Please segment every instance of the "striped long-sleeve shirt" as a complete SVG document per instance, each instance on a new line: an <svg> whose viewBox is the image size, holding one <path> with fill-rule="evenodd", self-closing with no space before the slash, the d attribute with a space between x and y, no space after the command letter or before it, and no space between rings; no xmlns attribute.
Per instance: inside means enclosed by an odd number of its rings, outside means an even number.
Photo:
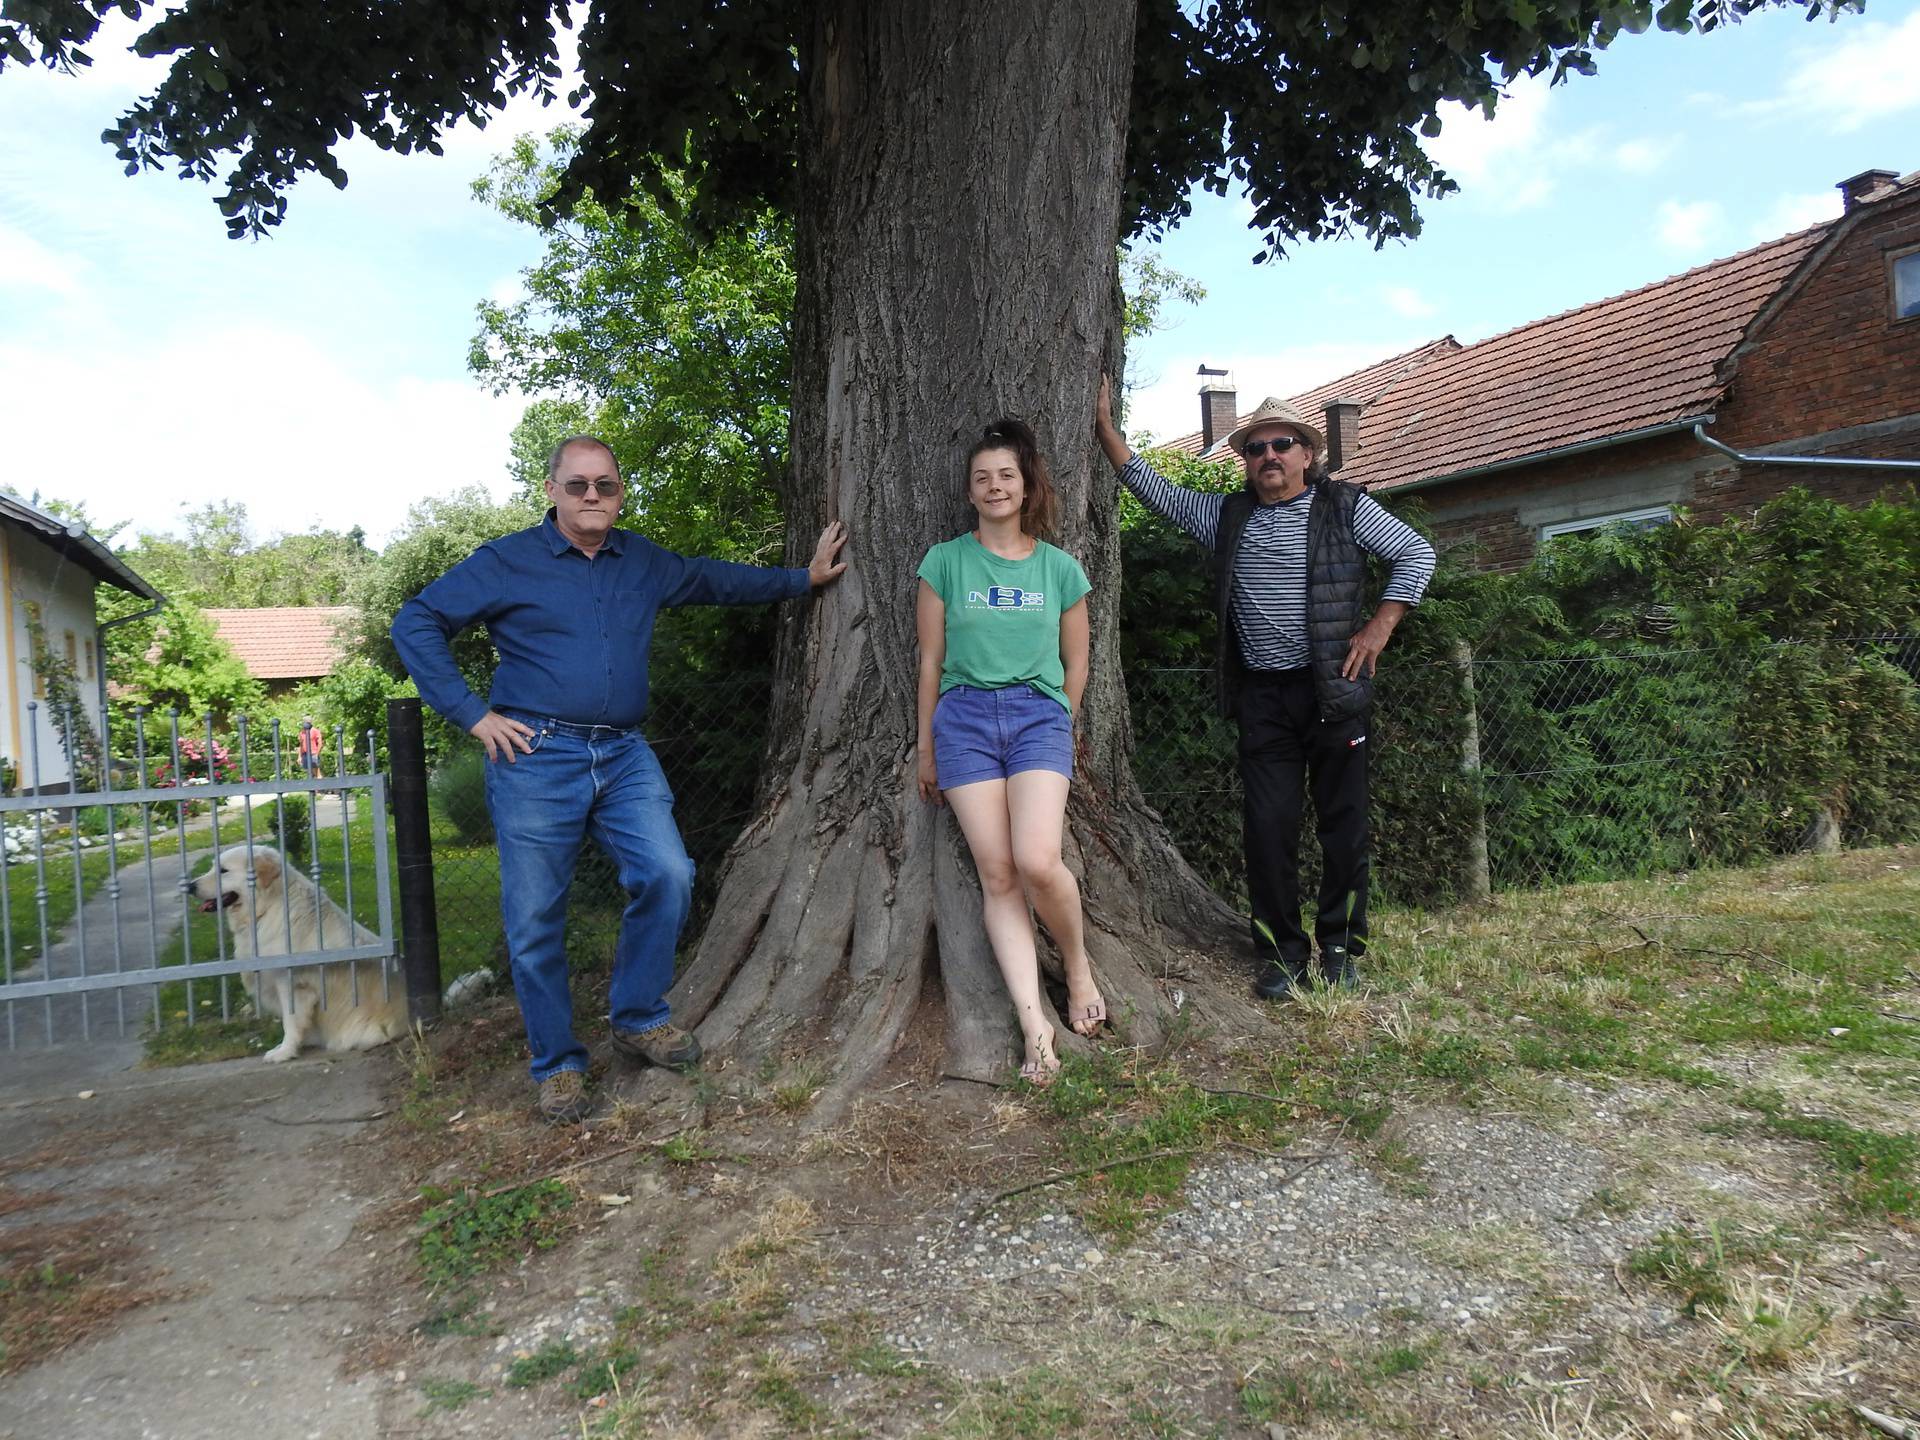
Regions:
<svg viewBox="0 0 1920 1440"><path fill-rule="evenodd" d="M1310 664L1306 621L1308 520L1314 488L1310 483L1302 494L1288 501L1255 505L1244 530L1231 577L1230 608L1244 663L1252 670L1291 670ZM1354 537L1362 549L1389 562L1392 573L1380 599L1418 605L1433 574L1434 549L1423 537L1363 493L1354 508ZM1214 550L1224 495L1172 485L1137 453L1120 472L1120 480L1145 506Z"/></svg>

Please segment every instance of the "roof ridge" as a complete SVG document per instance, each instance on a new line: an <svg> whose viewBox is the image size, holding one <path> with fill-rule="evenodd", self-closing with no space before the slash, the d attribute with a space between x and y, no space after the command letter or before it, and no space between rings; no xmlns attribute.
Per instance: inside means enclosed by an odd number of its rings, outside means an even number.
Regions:
<svg viewBox="0 0 1920 1440"><path fill-rule="evenodd" d="M1799 239L1813 230L1830 227L1845 217L1834 217L1687 269L1650 282L1529 321L1462 346L1461 354L1465 354L1494 342L1592 310L1651 292L1753 257L1762 252Z"/></svg>

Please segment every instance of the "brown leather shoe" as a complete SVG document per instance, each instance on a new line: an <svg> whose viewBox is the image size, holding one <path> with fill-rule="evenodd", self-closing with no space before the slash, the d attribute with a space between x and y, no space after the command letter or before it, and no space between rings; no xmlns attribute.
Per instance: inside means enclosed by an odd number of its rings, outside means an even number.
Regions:
<svg viewBox="0 0 1920 1440"><path fill-rule="evenodd" d="M584 1075L579 1070L568 1069L555 1072L540 1084L537 1105L540 1116L551 1125L580 1124L587 1116L590 1106L586 1091Z"/></svg>
<svg viewBox="0 0 1920 1440"><path fill-rule="evenodd" d="M637 1032L613 1030L612 1045L616 1052L630 1059L643 1063L684 1072L698 1064L702 1055L702 1047L695 1036L670 1023Z"/></svg>

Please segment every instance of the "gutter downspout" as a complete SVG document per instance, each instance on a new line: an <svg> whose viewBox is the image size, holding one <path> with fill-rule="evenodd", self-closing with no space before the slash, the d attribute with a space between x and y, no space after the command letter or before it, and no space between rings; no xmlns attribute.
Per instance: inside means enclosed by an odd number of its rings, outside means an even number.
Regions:
<svg viewBox="0 0 1920 1440"><path fill-rule="evenodd" d="M1750 464L1790 465L1823 468L1920 470L1920 459L1880 459L1832 456L1803 456L1768 454L1752 454L1740 452L1706 434L1703 423L1692 425L1692 434L1705 445L1741 463Z"/></svg>
<svg viewBox="0 0 1920 1440"><path fill-rule="evenodd" d="M104 723L108 704L105 641L107 631L157 614L165 608L168 602L162 594L148 608L96 625L96 641L98 656L98 699L99 709ZM104 733L102 737L103 750L109 744Z"/></svg>

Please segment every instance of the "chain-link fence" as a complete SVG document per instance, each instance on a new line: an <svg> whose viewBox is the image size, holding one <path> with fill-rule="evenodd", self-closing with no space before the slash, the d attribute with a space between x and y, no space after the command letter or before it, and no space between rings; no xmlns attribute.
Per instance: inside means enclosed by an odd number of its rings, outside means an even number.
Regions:
<svg viewBox="0 0 1920 1440"><path fill-rule="evenodd" d="M1920 636L1882 636L1824 642L1471 655L1418 663L1390 655L1383 669L1371 743L1376 888L1382 901L1435 906L1502 890L1748 862L1836 839L1852 844L1920 836ZM1217 715L1210 669L1143 669L1127 676L1138 782L1193 868L1236 908L1245 906L1235 724ZM675 678L655 687L647 730L676 795L676 814L697 870L693 939L711 904L722 857L750 813L771 699L766 674ZM447 974L502 957L497 869L477 749L440 767L432 782L436 885ZM609 945L623 901L609 865L589 843L574 887L572 936L580 943ZM1311 894L1315 860L1310 803L1302 852Z"/></svg>
<svg viewBox="0 0 1920 1440"><path fill-rule="evenodd" d="M1384 900L1435 905L1505 890L1750 862L1800 849L1911 838L1920 833L1920 636L1876 636L1824 641L1474 657L1463 648L1444 661L1383 666L1371 744L1376 885ZM1234 728L1215 714L1211 670L1161 670L1129 676L1137 779L1191 864L1231 903L1244 905Z"/></svg>

